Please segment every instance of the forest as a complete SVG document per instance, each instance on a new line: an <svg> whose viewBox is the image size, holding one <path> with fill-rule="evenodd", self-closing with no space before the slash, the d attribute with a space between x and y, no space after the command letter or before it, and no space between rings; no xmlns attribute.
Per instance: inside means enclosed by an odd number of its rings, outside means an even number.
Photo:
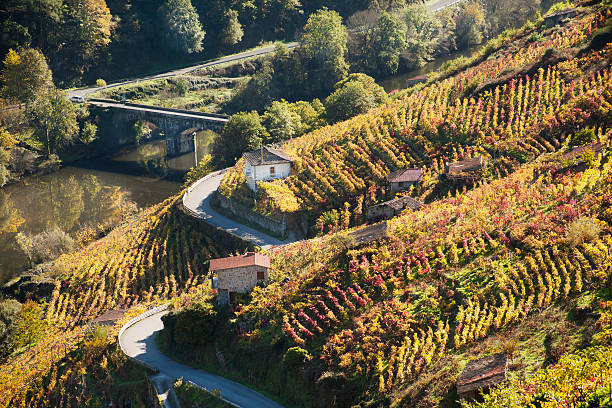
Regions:
<svg viewBox="0 0 612 408"><path fill-rule="evenodd" d="M401 1L194 1L12 0L1 5L4 55L2 74L3 109L0 136L0 185L17 173L16 163L53 168L68 145L88 146L98 133L94 115L81 105L68 102L60 88L141 72L175 57L180 65L274 39L301 40L294 52L278 47L238 86L232 98L235 113L215 142L214 153L189 172L181 192L150 208L137 210L116 190L103 190L93 181L75 188L75 202L113 195L118 206L100 207L118 219L116 227L102 226L77 244L58 249L40 271L4 286L0 310L0 407L153 406L147 371L123 354L116 337L122 325L154 306L169 305L157 345L173 359L255 388L288 407L553 407L592 408L612 405L612 157L609 149L612 132L611 29L612 3L588 0L558 3L540 14L541 2L469 1L433 18L419 6ZM234 165L225 175L218 192L270 218L295 213L309 217L308 239L264 250L190 216L180 200L191 183L223 165ZM211 287L209 260L255 250L271 257L270 280L246 294L237 294L229 308L217 306L217 291ZM361 243L356 240L369 208L394 196L385 182L389 172L412 167L424 169L422 183L402 193L423 203L385 222L384 234ZM278 143L293 160L294 171L287 179L260 183L257 194L247 193L242 161L229 160L264 143ZM472 401L459 402L457 379L469 360L499 352L508 357L507 381ZM471 57L454 59L416 85L387 94L374 78L458 48L481 44ZM448 162L483 157L482 177L472 182L455 182L444 176ZM215 392L203 395L186 380L173 383L181 399L225 406ZM423 22L432 35L426 44L407 43L410 20ZM112 327L95 326L91 321L110 309L126 313ZM15 232L20 217L9 208L1 208L0 227ZM23 234L23 244L31 244L30 264L38 263L40 240ZM576 8L575 16L547 25L551 14ZM453 23L450 35L440 28L446 12ZM300 93L286 94L281 91L299 79ZM106 71L134 60L125 73ZM504 18L515 5L525 12ZM75 207L71 226L81 216ZM18 151L22 159L6 164ZM41 155L26 160L28 150Z"/></svg>

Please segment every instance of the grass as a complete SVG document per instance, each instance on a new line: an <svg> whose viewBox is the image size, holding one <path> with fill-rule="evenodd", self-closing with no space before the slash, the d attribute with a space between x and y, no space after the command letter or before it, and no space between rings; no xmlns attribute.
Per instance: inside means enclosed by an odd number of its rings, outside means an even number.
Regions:
<svg viewBox="0 0 612 408"><path fill-rule="evenodd" d="M203 389L196 386L189 382L179 379L174 384L175 391L180 403L181 407L188 408L229 408L233 406L227 403L220 398L220 394L215 391L211 393Z"/></svg>

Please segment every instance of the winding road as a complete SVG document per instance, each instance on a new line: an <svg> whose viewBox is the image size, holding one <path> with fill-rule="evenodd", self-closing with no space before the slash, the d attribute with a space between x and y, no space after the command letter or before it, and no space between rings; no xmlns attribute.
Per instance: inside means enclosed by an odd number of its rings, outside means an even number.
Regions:
<svg viewBox="0 0 612 408"><path fill-rule="evenodd" d="M90 94L100 90L122 86L143 81L150 80L173 77L188 74L197 70L222 64L237 61L248 58L267 54L273 52L276 46L271 45L240 53L223 57L199 64L162 73L145 76L118 82L101 87L93 87L70 90L65 93L70 98L76 96L85 97ZM426 4L428 11L434 13L459 2L463 0L432 0ZM289 49L295 48L300 44L297 42L292 42L284 45Z"/></svg>
<svg viewBox="0 0 612 408"><path fill-rule="evenodd" d="M195 216L214 226L219 227L230 233L265 249L270 247L289 243L289 241L283 241L266 234L253 228L249 227L222 215L217 212L211 207L210 202L213 194L217 189L227 169L210 174L193 184L183 196L183 204L186 209Z"/></svg>
<svg viewBox="0 0 612 408"><path fill-rule="evenodd" d="M122 330L119 340L121 347L125 354L152 368L158 370L159 374L151 378L163 399L167 397L165 406L172 407L178 406L172 392L168 393L164 390L170 387L174 379L181 377L209 391L220 390L222 398L227 402L235 406L243 408L282 408L282 406L251 389L240 384L216 375L181 364L164 355L156 346L155 337L163 328L163 323L161 319L168 311L160 312L149 316Z"/></svg>

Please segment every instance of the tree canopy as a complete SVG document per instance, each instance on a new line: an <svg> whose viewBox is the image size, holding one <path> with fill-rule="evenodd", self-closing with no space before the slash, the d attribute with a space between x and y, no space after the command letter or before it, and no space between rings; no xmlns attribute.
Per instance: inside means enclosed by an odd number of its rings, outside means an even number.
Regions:
<svg viewBox="0 0 612 408"><path fill-rule="evenodd" d="M166 29L166 39L169 45L177 51L187 53L201 52L203 48L202 43L205 36L205 32L199 20L199 17L190 0L167 0L161 8L160 13L163 25Z"/></svg>
<svg viewBox="0 0 612 408"><path fill-rule="evenodd" d="M47 152L48 155L56 154L59 149L73 142L78 134L77 111L73 103L68 100L63 92L54 88L51 88L36 97L27 110L28 115L34 128L34 136L41 144Z"/></svg>
<svg viewBox="0 0 612 408"><path fill-rule="evenodd" d="M0 80L2 85L1 92L3 97L11 101L25 103L29 102L36 98L40 93L53 86L52 79L52 74L43 55L39 50L28 48L17 51L10 49L5 58L0 76Z"/></svg>
<svg viewBox="0 0 612 408"><path fill-rule="evenodd" d="M226 124L220 137L215 142L213 149L215 159L223 165L229 165L234 164L237 159L241 157L244 152L258 148L268 136L267 132L261 121L260 115L253 110L252 112L243 112L232 115Z"/></svg>
<svg viewBox="0 0 612 408"><path fill-rule="evenodd" d="M366 112L371 109L387 101L388 97L386 93L382 87L375 83L374 79L364 74L351 74L348 78L336 84L336 91L325 100L325 104L328 120L332 123L338 122Z"/></svg>
<svg viewBox="0 0 612 408"><path fill-rule="evenodd" d="M349 67L345 59L347 48L348 33L342 22L342 17L335 11L323 8L310 16L305 26L304 31L300 38L300 45L298 50L307 80L305 84L311 88L313 95L319 95L331 89L335 83L345 78L348 72Z"/></svg>

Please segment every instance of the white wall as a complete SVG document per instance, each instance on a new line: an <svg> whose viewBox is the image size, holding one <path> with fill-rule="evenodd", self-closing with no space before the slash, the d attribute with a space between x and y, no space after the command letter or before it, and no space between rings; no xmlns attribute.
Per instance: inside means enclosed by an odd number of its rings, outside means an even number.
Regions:
<svg viewBox="0 0 612 408"><path fill-rule="evenodd" d="M256 183L260 181L267 181L286 178L290 175L291 167L290 163L279 163L271 165L267 164L266 165L252 166L247 162L247 163L244 169L244 173L247 177L247 183L252 190L256 190ZM274 166L275 172L274 174L270 174L270 168Z"/></svg>

